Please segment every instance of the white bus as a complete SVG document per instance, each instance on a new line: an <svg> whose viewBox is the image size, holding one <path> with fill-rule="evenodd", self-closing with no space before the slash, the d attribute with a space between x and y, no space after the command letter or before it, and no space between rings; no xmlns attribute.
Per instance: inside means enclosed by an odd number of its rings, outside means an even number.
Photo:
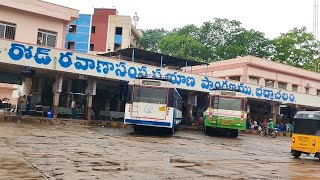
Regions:
<svg viewBox="0 0 320 180"><path fill-rule="evenodd" d="M167 81L163 79L158 79L138 78L140 79L135 79L131 82L129 82L127 102L125 108L125 114L124 123L127 124L133 125L135 133L141 131L144 127L148 126L166 128L169 130L170 134L174 134L175 130L181 122L182 114L182 99L180 95L171 82Z"/></svg>

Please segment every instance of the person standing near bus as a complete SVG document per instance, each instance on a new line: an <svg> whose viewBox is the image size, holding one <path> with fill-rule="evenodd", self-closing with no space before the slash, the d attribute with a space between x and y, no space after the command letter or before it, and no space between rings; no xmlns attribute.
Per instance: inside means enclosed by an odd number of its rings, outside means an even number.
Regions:
<svg viewBox="0 0 320 180"><path fill-rule="evenodd" d="M71 103L72 117L70 118L75 119L77 114L76 110L77 106L75 99L73 98L72 102Z"/></svg>

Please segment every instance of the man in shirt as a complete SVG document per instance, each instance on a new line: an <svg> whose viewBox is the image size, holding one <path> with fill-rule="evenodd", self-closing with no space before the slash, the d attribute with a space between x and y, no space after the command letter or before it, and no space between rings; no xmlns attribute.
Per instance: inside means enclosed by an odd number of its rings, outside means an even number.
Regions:
<svg viewBox="0 0 320 180"><path fill-rule="evenodd" d="M269 128L268 126L269 130L268 132L271 133L274 129L274 123L272 119L269 119Z"/></svg>

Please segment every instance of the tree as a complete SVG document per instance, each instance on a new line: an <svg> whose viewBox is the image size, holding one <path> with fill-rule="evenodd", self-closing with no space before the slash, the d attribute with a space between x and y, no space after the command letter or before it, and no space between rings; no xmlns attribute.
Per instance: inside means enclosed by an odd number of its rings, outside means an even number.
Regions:
<svg viewBox="0 0 320 180"><path fill-rule="evenodd" d="M210 52L212 52L212 60L218 60L229 59L234 58L238 56L252 55L260 57L266 57L270 56L270 51L272 47L270 39L265 38L264 33L258 31L252 30L247 30L241 26L241 22L233 20L215 18L212 22L206 22L201 26L200 31L200 40L205 46L209 48Z"/></svg>
<svg viewBox="0 0 320 180"><path fill-rule="evenodd" d="M301 28L295 28L286 33L281 34L279 37L274 39L273 43L275 47L275 51L272 59L286 64L301 68L312 70L314 69L314 64L319 58L320 50L320 46L319 41L315 40L313 35L307 31L306 26Z"/></svg>
<svg viewBox="0 0 320 180"><path fill-rule="evenodd" d="M207 48L190 35L175 32L167 35L164 38L160 43L158 47L162 53L173 56L178 57L184 58L192 60L202 61L206 61L206 57L208 53Z"/></svg>
<svg viewBox="0 0 320 180"><path fill-rule="evenodd" d="M139 41L142 47L147 50L155 52L158 52L159 49L157 47L160 42L161 42L164 37L168 32L162 28L163 29L153 29L143 30L142 32L143 36L142 37Z"/></svg>

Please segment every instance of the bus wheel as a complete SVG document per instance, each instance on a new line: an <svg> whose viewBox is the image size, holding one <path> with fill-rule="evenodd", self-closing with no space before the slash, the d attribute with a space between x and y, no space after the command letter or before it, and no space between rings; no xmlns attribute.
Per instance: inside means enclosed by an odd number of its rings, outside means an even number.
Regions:
<svg viewBox="0 0 320 180"><path fill-rule="evenodd" d="M170 133L170 135L174 135L175 131L175 128L174 127L169 129Z"/></svg>
<svg viewBox="0 0 320 180"><path fill-rule="evenodd" d="M239 131L237 130L233 130L233 137L237 138L238 136Z"/></svg>
<svg viewBox="0 0 320 180"><path fill-rule="evenodd" d="M134 132L138 134L142 133L142 128L140 126L136 125L134 125Z"/></svg>
<svg viewBox="0 0 320 180"><path fill-rule="evenodd" d="M229 132L229 136L232 137L236 138L238 135L238 130L236 130L230 129Z"/></svg>
<svg viewBox="0 0 320 180"><path fill-rule="evenodd" d="M301 152L299 151L293 151L292 154L295 158L299 158L301 154Z"/></svg>
<svg viewBox="0 0 320 180"><path fill-rule="evenodd" d="M207 126L204 126L204 133L207 134L208 134L208 131Z"/></svg>

